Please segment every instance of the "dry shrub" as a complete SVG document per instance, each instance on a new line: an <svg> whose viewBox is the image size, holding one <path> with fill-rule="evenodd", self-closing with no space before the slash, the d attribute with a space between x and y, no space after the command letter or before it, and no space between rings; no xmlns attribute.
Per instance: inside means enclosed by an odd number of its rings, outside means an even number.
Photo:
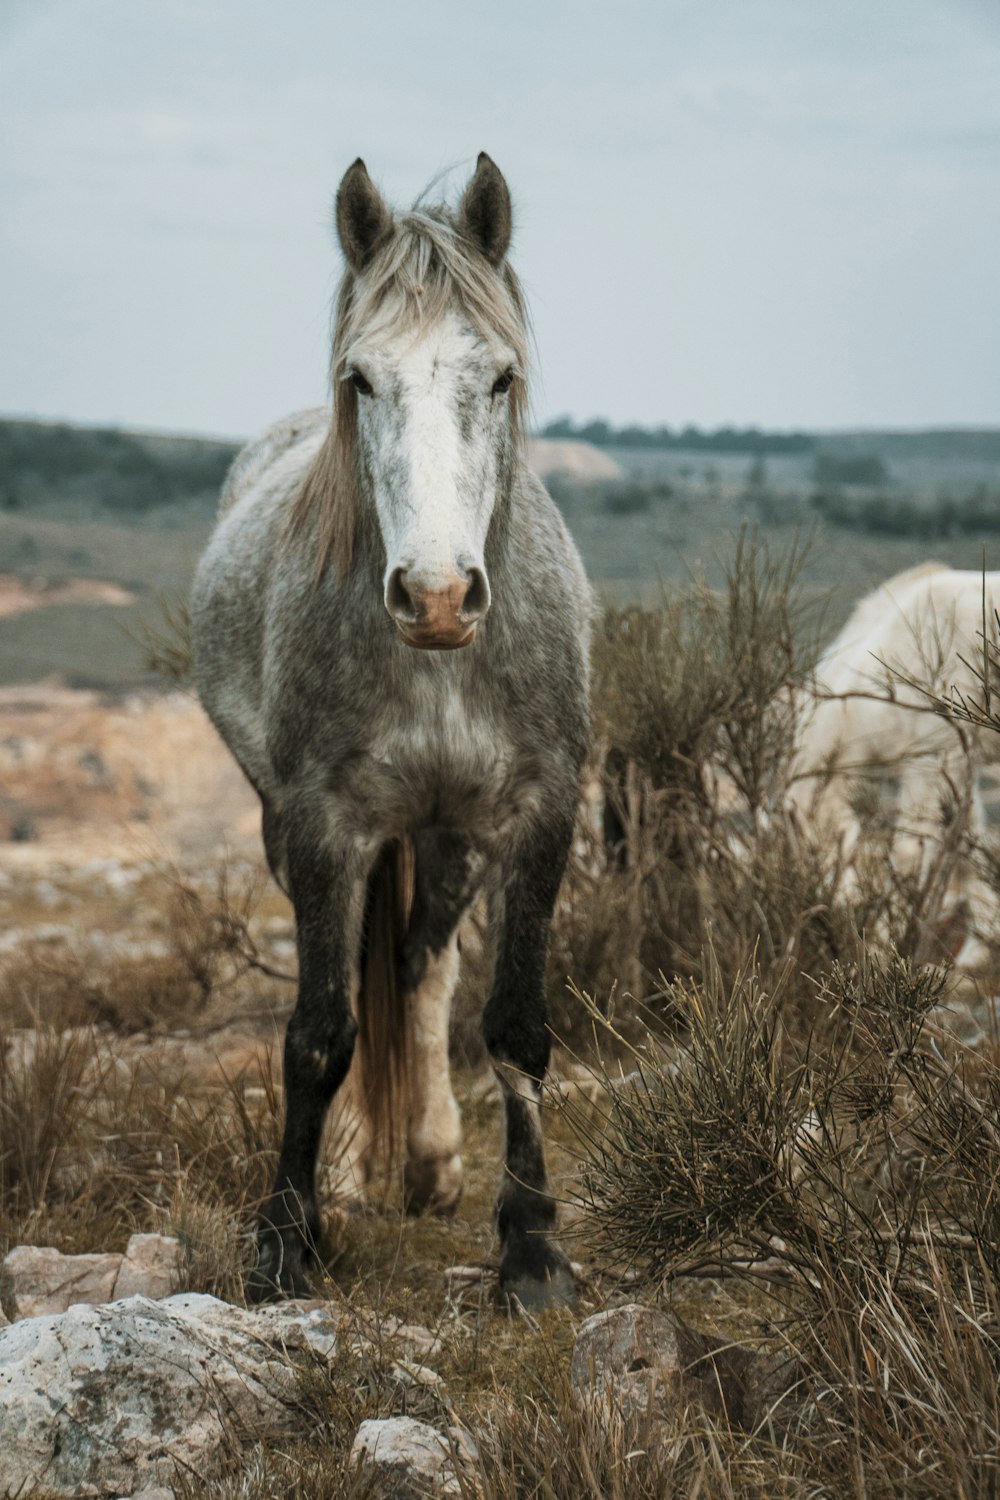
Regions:
<svg viewBox="0 0 1000 1500"><path fill-rule="evenodd" d="M108 1026L120 1033L167 1032L203 1019L214 1002L223 1001L250 971L283 980L291 978L265 963L249 927L262 887L257 875L234 885L225 865L217 873L214 889L206 895L174 873L170 878L163 933L154 947L122 950L98 957L81 942L53 946L28 942L0 968L0 1012L7 1025L69 1027L95 1024Z"/></svg>
<svg viewBox="0 0 1000 1500"><path fill-rule="evenodd" d="M683 590L665 592L659 608L607 609L597 633L594 652L594 695L611 762L633 761L654 787L698 807L708 800L703 768L710 765L723 770L751 814L766 805L785 766L794 730L794 707L789 690L803 680L816 658L819 619L799 583L808 550L797 545L777 555L754 535L743 531L737 539L732 558L724 563L724 587L716 592L700 580Z"/></svg>
<svg viewBox="0 0 1000 1500"><path fill-rule="evenodd" d="M686 1039L665 1053L651 1038L632 1052L636 1072L622 1084L605 1075L607 1106L602 1128L580 1115L588 1157L581 1196L606 1253L639 1269L654 1287L689 1276L734 1276L766 1291L811 1400L795 1441L799 1455L836 1495L977 1496L1000 1488L1000 1306L1000 1067L991 1056L952 1050L930 1021L944 994L944 975L891 956L832 968L821 983L817 1025L804 1034L784 1028L789 992L767 993L760 970L748 965L730 990L709 954L706 982L667 985L686 1022Z"/></svg>
<svg viewBox="0 0 1000 1500"><path fill-rule="evenodd" d="M192 678L192 656L190 608L186 596L157 594L159 620L141 619L136 635L128 632L140 651L143 669L151 675L159 678L173 687L188 687Z"/></svg>
<svg viewBox="0 0 1000 1500"><path fill-rule="evenodd" d="M733 977L752 950L777 971L793 960L804 970L857 947L852 913L834 899L838 871L827 855L798 837L781 808L795 737L795 691L815 662L819 617L798 583L806 551L777 556L747 532L739 537L720 592L697 580L685 589L665 593L659 608L608 608L599 624L594 653L595 728L610 824L618 829L611 848L571 862L555 923L549 974L556 1034L580 1046L588 1023L566 989L567 976L594 995L617 991L647 1001L661 990L658 974L701 976L701 955L710 934L718 962Z"/></svg>

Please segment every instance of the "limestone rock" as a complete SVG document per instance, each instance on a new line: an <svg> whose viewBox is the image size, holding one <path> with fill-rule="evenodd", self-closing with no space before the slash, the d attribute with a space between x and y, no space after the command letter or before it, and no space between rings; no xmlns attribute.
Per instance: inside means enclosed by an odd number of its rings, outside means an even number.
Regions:
<svg viewBox="0 0 1000 1500"><path fill-rule="evenodd" d="M336 1330L327 1311L274 1307L251 1313L203 1295L176 1295L160 1301L137 1296L98 1307L78 1305L58 1315L30 1317L0 1330L0 1452L3 1456L3 1483L14 1493L39 1485L50 1496L105 1495L136 1496L158 1485L169 1485L179 1472L211 1476L232 1436L262 1438L287 1430L295 1422L296 1378L291 1352L309 1350L324 1356L336 1349Z"/></svg>
<svg viewBox="0 0 1000 1500"><path fill-rule="evenodd" d="M578 1399L585 1403L602 1402L629 1421L651 1415L663 1419L692 1401L734 1424L751 1430L771 1420L785 1392L794 1381L794 1372L788 1362L758 1353L689 1327L673 1314L634 1303L589 1317L580 1328L572 1356L571 1382Z"/></svg>
<svg viewBox="0 0 1000 1500"><path fill-rule="evenodd" d="M9 1252L0 1268L0 1298L11 1320L60 1313L79 1303L97 1305L136 1295L158 1299L178 1292L180 1269L180 1248L176 1238L155 1234L136 1234L130 1238L125 1254L111 1253L66 1255L51 1247L19 1246Z"/></svg>
<svg viewBox="0 0 1000 1500"><path fill-rule="evenodd" d="M157 1299L169 1296L178 1291L180 1278L180 1245L175 1237L148 1233L131 1235L115 1285L113 1300L119 1300L136 1295Z"/></svg>
<svg viewBox="0 0 1000 1500"><path fill-rule="evenodd" d="M0 1271L1 1295L5 1311L12 1320L65 1312L71 1306L78 1303L97 1304L111 1301L123 1260L122 1254L112 1253L65 1255L51 1247L19 1246L9 1252Z"/></svg>
<svg viewBox="0 0 1000 1500"><path fill-rule="evenodd" d="M373 1481L373 1494L383 1500L421 1500L427 1496L460 1496L462 1489L452 1458L448 1438L430 1425L409 1417L365 1420L359 1428L350 1453L350 1464L362 1467Z"/></svg>
<svg viewBox="0 0 1000 1500"><path fill-rule="evenodd" d="M393 1363L390 1370L391 1379L397 1384L405 1388L443 1389L444 1381L439 1373L427 1366L410 1360L400 1360Z"/></svg>

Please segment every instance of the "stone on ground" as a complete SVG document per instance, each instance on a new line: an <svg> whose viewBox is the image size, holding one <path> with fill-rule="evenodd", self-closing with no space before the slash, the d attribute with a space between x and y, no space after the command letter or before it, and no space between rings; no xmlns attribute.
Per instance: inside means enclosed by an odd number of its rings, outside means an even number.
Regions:
<svg viewBox="0 0 1000 1500"><path fill-rule="evenodd" d="M179 1285L180 1248L177 1239L159 1234L135 1234L130 1238L125 1254L111 1253L66 1255L51 1247L19 1246L10 1251L0 1267L0 1298L11 1320L60 1313L77 1304L97 1305L136 1295L157 1299L176 1293Z"/></svg>
<svg viewBox="0 0 1000 1500"><path fill-rule="evenodd" d="M430 1425L408 1416L365 1420L359 1428L350 1453L350 1464L360 1466L372 1482L372 1493L381 1500L422 1500L428 1496L460 1496L462 1488L453 1462L448 1438Z"/></svg>
<svg viewBox="0 0 1000 1500"><path fill-rule="evenodd" d="M120 1253L104 1253L65 1255L51 1247L18 1246L9 1252L0 1271L4 1308L13 1320L64 1312L73 1304L97 1304L111 1301L123 1258Z"/></svg>
<svg viewBox="0 0 1000 1500"><path fill-rule="evenodd" d="M170 1296L178 1291L180 1276L180 1244L175 1238L158 1234L147 1233L131 1235L115 1285L113 1301L137 1295L145 1296L154 1300Z"/></svg>
<svg viewBox="0 0 1000 1500"><path fill-rule="evenodd" d="M694 1329L669 1312L631 1304L591 1316L581 1326L572 1355L571 1384L582 1405L600 1404L629 1421L647 1416L666 1420L693 1402L734 1425L753 1430L769 1421L776 1425L777 1408L795 1376L787 1361L741 1347Z"/></svg>
<svg viewBox="0 0 1000 1500"><path fill-rule="evenodd" d="M158 1485L169 1485L179 1472L211 1476L234 1440L266 1438L294 1428L296 1400L295 1356L306 1351L325 1358L336 1350L336 1328L328 1311L278 1306L251 1313L204 1295L176 1295L160 1301L137 1296L102 1306L77 1305L60 1314L29 1318L0 1329L0 1449L3 1485L13 1494L39 1486L47 1496L108 1495L137 1496Z"/></svg>

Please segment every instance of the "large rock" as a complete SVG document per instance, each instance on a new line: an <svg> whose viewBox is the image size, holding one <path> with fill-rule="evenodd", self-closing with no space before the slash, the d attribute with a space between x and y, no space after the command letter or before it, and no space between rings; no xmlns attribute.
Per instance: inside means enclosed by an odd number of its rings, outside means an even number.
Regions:
<svg viewBox="0 0 1000 1500"><path fill-rule="evenodd" d="M430 1425L409 1417L365 1420L359 1428L350 1453L350 1465L361 1467L371 1482L371 1493L383 1500L422 1500L428 1496L461 1496L462 1488L452 1457L452 1446L446 1436Z"/></svg>
<svg viewBox="0 0 1000 1500"><path fill-rule="evenodd" d="M9 1252L0 1268L0 1301L11 1320L64 1312L78 1303L96 1305L136 1295L159 1299L178 1291L180 1272L180 1247L176 1238L155 1234L136 1234L130 1238L125 1254L111 1253L66 1255L51 1247L19 1246Z"/></svg>
<svg viewBox="0 0 1000 1500"><path fill-rule="evenodd" d="M0 1329L0 1449L3 1485L12 1493L38 1485L50 1496L135 1495L158 1485L169 1485L179 1472L211 1476L231 1438L265 1438L294 1426L296 1399L295 1357L329 1357L337 1347L336 1326L327 1310L282 1306L250 1312L202 1295L177 1295L158 1302L137 1296L98 1307L79 1305L59 1315L30 1318Z"/></svg>
<svg viewBox="0 0 1000 1500"><path fill-rule="evenodd" d="M650 1415L663 1420L693 1402L736 1425L752 1430L761 1426L784 1427L791 1411L782 1401L796 1377L792 1365L782 1358L758 1353L690 1327L673 1314L634 1303L589 1317L581 1326L572 1355L571 1385L583 1404L598 1403L629 1421Z"/></svg>

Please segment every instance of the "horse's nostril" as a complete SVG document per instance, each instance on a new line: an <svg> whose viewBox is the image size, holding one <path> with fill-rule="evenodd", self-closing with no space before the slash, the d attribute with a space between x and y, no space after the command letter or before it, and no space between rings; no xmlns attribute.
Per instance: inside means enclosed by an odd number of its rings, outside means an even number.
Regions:
<svg viewBox="0 0 1000 1500"><path fill-rule="evenodd" d="M462 604L460 613L463 620L470 622L477 621L485 615L490 605L490 590L485 574L481 569L474 567L467 570L469 585Z"/></svg>
<svg viewBox="0 0 1000 1500"><path fill-rule="evenodd" d="M386 590L385 597L386 608L393 617L411 623L417 622L418 612L411 596L407 589L405 579L406 569L398 566L391 574Z"/></svg>

